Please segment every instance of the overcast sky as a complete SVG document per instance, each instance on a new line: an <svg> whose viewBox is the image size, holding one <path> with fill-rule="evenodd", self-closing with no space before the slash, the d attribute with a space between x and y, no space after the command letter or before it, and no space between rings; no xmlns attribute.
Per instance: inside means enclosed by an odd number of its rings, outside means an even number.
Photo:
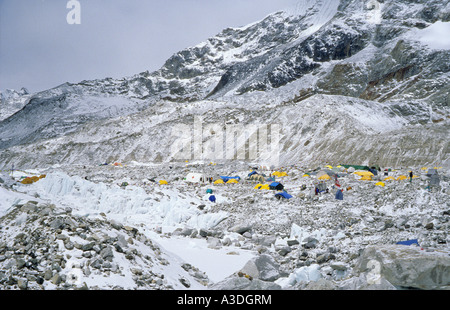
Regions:
<svg viewBox="0 0 450 310"><path fill-rule="evenodd" d="M0 90L26 88L32 92L48 89L66 82L79 82L83 80L111 77L116 78L125 77L148 70L153 71L159 69L169 57L178 51L202 42L227 27L239 27L261 19L271 13L294 5L299 0L79 0L81 7L81 25L68 25L66 18L71 9L65 8L69 0L0 0Z"/></svg>

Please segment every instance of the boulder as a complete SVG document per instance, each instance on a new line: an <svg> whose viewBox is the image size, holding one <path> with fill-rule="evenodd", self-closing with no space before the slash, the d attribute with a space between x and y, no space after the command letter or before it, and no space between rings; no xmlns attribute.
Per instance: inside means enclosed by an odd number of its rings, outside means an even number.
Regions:
<svg viewBox="0 0 450 310"><path fill-rule="evenodd" d="M415 246L395 245L386 245L384 246L369 246L365 248L355 267L355 271L362 273L367 273L374 282L382 278L386 279L393 285L399 287L403 287L425 289L446 289L450 288L450 253L442 251L427 251Z"/></svg>
<svg viewBox="0 0 450 310"><path fill-rule="evenodd" d="M235 225L229 229L230 232L234 232L236 233L243 234L251 230L252 228L251 226L245 225Z"/></svg>
<svg viewBox="0 0 450 310"><path fill-rule="evenodd" d="M240 271L240 272L249 276L255 279L260 279L260 280L272 282L278 279L280 276L279 264L275 262L275 260L270 256L266 254L262 254L252 259L246 263L244 267Z"/></svg>

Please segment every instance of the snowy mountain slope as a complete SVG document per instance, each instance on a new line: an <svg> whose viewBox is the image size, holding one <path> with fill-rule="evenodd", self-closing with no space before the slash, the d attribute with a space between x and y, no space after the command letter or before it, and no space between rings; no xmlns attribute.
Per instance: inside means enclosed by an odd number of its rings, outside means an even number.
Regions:
<svg viewBox="0 0 450 310"><path fill-rule="evenodd" d="M0 121L1 121L7 118L23 108L26 103L31 96L26 88L21 88L19 91L10 89L4 91L0 91Z"/></svg>
<svg viewBox="0 0 450 310"><path fill-rule="evenodd" d="M33 96L29 97L27 104L20 110L5 120L0 123L0 129L1 135L0 144L0 148L5 148L16 145L30 143L40 140L66 134L76 130L80 124L91 121L135 113L142 109L143 104L142 101L131 98L118 95L112 96L101 93L96 93L92 96L83 86L75 85L65 85L54 89L42 92Z"/></svg>
<svg viewBox="0 0 450 310"><path fill-rule="evenodd" d="M448 135L450 51L444 48L435 48L415 33L449 24L449 1L379 1L334 0L330 1L300 1L295 10L273 13L262 20L241 28L229 28L202 43L179 52L170 57L159 71L144 72L128 78L85 81L75 84L67 83L53 89L32 95L24 108L0 123L0 158L4 167L14 162L20 165L84 162L91 163L116 160L161 161L170 159L169 147L175 140L170 131L177 124L192 124L194 116L203 116L207 123L284 124L282 146L286 163L302 159L313 165L316 159L311 154L319 152L321 160L378 161L409 163L420 152L420 162L448 161L448 148L444 137ZM416 141L437 140L435 148L422 149ZM363 140L365 153L351 154ZM413 145L395 152L399 145Z"/></svg>
<svg viewBox="0 0 450 310"><path fill-rule="evenodd" d="M381 163L385 165L400 166L427 164L447 165L449 149L448 140L449 132L448 119L437 123L427 124L430 118L434 119L438 116L420 106L403 106L349 98L342 96L316 95L300 102L276 106L249 107L232 104L203 101L194 103L181 104L168 102L153 106L139 113L124 117L84 124L80 130L64 137L50 139L30 145L13 147L0 155L6 169L14 163L16 167L48 166L54 163L96 165L105 162L163 162L198 159L209 161L222 160L226 158L224 151L219 157L194 158L192 152L185 158L173 158L172 146L178 141L175 125L185 124L193 134L195 117L203 119L202 141L204 146L214 142L216 137L206 130L208 125L217 125L224 128L228 125L238 124L241 129L252 124L280 124L279 160L282 165L300 163L312 165L328 162L336 164L348 162Z"/></svg>

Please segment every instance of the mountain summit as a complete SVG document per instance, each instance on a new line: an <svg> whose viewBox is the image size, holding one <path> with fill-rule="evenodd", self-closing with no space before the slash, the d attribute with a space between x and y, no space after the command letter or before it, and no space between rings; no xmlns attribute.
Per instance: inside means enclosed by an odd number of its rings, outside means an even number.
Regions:
<svg viewBox="0 0 450 310"><path fill-rule="evenodd" d="M0 160L5 167L14 163L18 166L49 165L62 162L90 164L113 160L148 162L172 160L169 147L176 141L170 130L177 124L191 124L196 116L208 123L234 124L244 126L250 124L281 124L281 164L303 163L309 165L325 161L337 163L352 162L388 165L419 165L429 163L448 164L450 52L444 37L438 45L426 38L448 28L450 17L450 2L425 0L378 0L329 0L305 1L288 10L276 12L259 21L240 28L228 28L204 42L174 54L155 72L143 72L127 78L85 81L75 84L67 83L46 91L27 96L24 107L0 122Z"/></svg>

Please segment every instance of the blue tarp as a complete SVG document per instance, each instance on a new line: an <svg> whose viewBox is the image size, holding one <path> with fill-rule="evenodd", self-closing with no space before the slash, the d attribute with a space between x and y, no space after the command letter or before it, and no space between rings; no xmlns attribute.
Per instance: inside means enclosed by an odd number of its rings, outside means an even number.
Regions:
<svg viewBox="0 0 450 310"><path fill-rule="evenodd" d="M418 244L416 245L420 246L418 242L418 239L411 239L413 240L400 241L395 244L404 245L409 245L407 246L414 244Z"/></svg>
<svg viewBox="0 0 450 310"><path fill-rule="evenodd" d="M216 201L216 197L213 195L212 194L209 198L209 199L211 202L215 202Z"/></svg>
<svg viewBox="0 0 450 310"><path fill-rule="evenodd" d="M275 197L280 196L282 196L284 198L289 199L293 197L294 196L292 196L286 192L283 192L275 194Z"/></svg>
<svg viewBox="0 0 450 310"><path fill-rule="evenodd" d="M343 192L340 190L339 189L336 193L335 198L339 200L343 200Z"/></svg>
<svg viewBox="0 0 450 310"><path fill-rule="evenodd" d="M255 171L253 171L249 173L248 176L249 177L255 174L257 174L257 172Z"/></svg>

